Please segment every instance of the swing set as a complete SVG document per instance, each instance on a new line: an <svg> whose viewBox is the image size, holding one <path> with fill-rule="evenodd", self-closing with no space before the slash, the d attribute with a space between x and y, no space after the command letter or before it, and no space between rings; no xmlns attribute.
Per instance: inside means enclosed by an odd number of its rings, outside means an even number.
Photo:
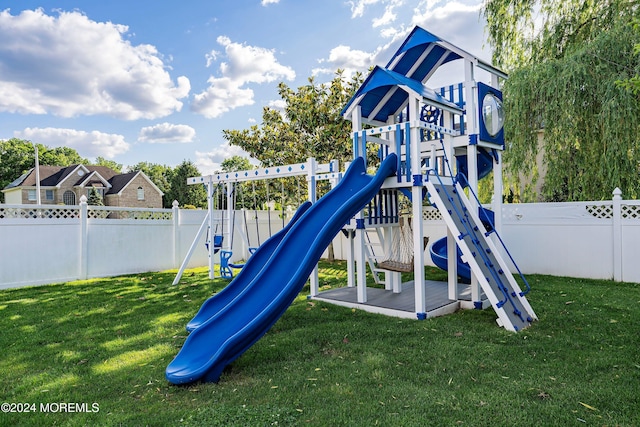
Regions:
<svg viewBox="0 0 640 427"><path fill-rule="evenodd" d="M313 158L309 158L307 162L295 164L242 171L218 173L205 176L187 178L187 183L191 185L204 185L207 190L208 210L172 284L178 283L192 255L206 230L205 244L209 259L209 278L214 279L216 270L224 279L233 279L234 269L242 268L245 264L238 262L251 256L263 242L265 236L271 237L277 230L272 216L278 198L281 206L279 213L281 220L279 229L285 227L288 215L286 202L292 202L292 197L287 198L287 193L284 178L305 176L307 183L307 199L313 203L317 198L317 182L328 179L333 187L339 181L341 174L338 170L338 162L334 160L325 164L320 164ZM247 182L251 182L253 221L255 225L255 234L257 245L253 245L249 225L251 221L247 216ZM280 182L280 197L274 196L271 182L277 178ZM239 197L242 225L236 224L236 203ZM260 227L260 216L266 210L267 232ZM260 193L256 182L264 182L264 200L260 201ZM300 182L298 180L296 200L300 203L302 198ZM235 236L236 232L242 237L243 245L238 245Z"/></svg>
<svg viewBox="0 0 640 427"><path fill-rule="evenodd" d="M248 255L251 256L261 244L259 219L257 197L255 182L252 182L253 202L254 219L257 242L257 246L251 246L251 238L249 230L249 222L247 218L247 211L245 207L244 183L234 183L233 188L234 196L240 195L241 211L244 228L242 236L244 238L248 248ZM221 277L228 279L233 279L233 269L240 269L244 267L244 263L237 263L230 261L233 255L235 222L237 210L231 212L230 242L228 248L220 251L220 266L219 268ZM271 203L270 184L269 180L263 180L265 187L269 239L273 235L271 209ZM281 211L282 227L284 229L286 216L285 208L286 204L284 180L280 178L281 186ZM223 239L219 239L222 244ZM235 201L237 202L237 196Z"/></svg>

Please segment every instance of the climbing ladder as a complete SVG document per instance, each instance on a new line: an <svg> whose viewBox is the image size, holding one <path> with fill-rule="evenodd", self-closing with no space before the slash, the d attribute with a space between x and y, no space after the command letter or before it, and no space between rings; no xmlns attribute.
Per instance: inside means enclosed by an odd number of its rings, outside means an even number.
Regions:
<svg viewBox="0 0 640 427"><path fill-rule="evenodd" d="M384 256L384 249L380 243L383 239L379 227L373 230L369 229L365 229L366 236L364 247L365 245L365 256L374 280L376 284L384 284L384 278L381 277L381 273L385 273L387 271L377 267L377 265L382 259L380 258ZM371 238L370 233L372 233L375 232L377 236L377 240L375 243Z"/></svg>
<svg viewBox="0 0 640 427"><path fill-rule="evenodd" d="M427 181L426 185L430 202L437 207L453 236L457 236L457 244L463 254L462 259L467 262L498 316L497 323L508 330L519 331L529 326L537 317L510 271L508 266L493 242L489 237L494 231L486 232L477 212L473 209L460 184L452 179L432 174Z"/></svg>

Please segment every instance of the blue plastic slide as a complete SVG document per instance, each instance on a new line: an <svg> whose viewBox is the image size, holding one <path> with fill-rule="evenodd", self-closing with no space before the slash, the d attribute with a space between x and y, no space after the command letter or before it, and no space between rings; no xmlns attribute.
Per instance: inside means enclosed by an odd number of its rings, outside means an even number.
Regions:
<svg viewBox="0 0 640 427"><path fill-rule="evenodd" d="M166 368L166 378L173 384L185 384L200 380L217 382L224 368L241 355L266 333L286 310L300 292L325 249L345 224L375 196L385 179L396 171L397 157L390 154L382 163L376 176L367 175L364 161L361 157L354 161L338 185L307 210L289 230L262 269L238 296L217 313L191 332L177 356Z"/></svg>
<svg viewBox="0 0 640 427"><path fill-rule="evenodd" d="M254 277L260 272L271 257L273 253L289 230L298 220L305 211L311 206L311 202L307 201L300 206L292 218L286 226L263 243L249 258L242 269L232 281L223 289L205 301L196 315L186 326L187 331L191 332L220 311L241 293L251 282Z"/></svg>
<svg viewBox="0 0 640 427"><path fill-rule="evenodd" d="M443 270L448 271L447 241L446 236L434 242L430 249L430 252L432 260L436 266ZM471 273L470 266L461 260L461 251L456 245L457 255L457 274L465 281L470 281Z"/></svg>
<svg viewBox="0 0 640 427"><path fill-rule="evenodd" d="M430 248L430 252L431 258L435 265L443 270L448 271L447 242L447 238L445 237L434 242ZM492 152L481 147L478 150L478 178L479 180L487 176L493 168L493 156ZM469 265L461 260L461 250L456 247L457 251L457 273L464 281L469 282L471 277L471 271ZM456 156L457 167L458 173L468 176L467 163L467 155ZM481 207L480 208L484 213L479 215L482 220L487 216L493 221L493 212ZM466 181L462 180L461 184Z"/></svg>

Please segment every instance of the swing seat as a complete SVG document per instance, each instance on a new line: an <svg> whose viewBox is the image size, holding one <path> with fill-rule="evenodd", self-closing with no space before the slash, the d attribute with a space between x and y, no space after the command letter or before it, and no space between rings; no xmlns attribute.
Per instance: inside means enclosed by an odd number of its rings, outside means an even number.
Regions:
<svg viewBox="0 0 640 427"><path fill-rule="evenodd" d="M221 250L220 253L220 273L223 278L229 279L233 279L233 273L232 269L233 265L229 261L232 255L232 251Z"/></svg>
<svg viewBox="0 0 640 427"><path fill-rule="evenodd" d="M400 228L399 232L395 234L392 243L392 250L388 257L382 261L377 263L377 267L381 269L398 272L412 272L414 268L413 239L411 223L410 218L400 218ZM423 239L423 251L425 250L430 239L426 235Z"/></svg>
<svg viewBox="0 0 640 427"><path fill-rule="evenodd" d="M242 269L245 265L246 264L242 264L228 263L228 266L235 269ZM248 249L251 256L252 255L256 252L258 248L252 247L251 247Z"/></svg>
<svg viewBox="0 0 640 427"><path fill-rule="evenodd" d="M380 262L377 266L382 269L391 271L400 272L412 272L414 267L413 258L410 263L401 262L399 261L387 260Z"/></svg>
<svg viewBox="0 0 640 427"><path fill-rule="evenodd" d="M226 265L232 268L243 268L244 266L244 264L236 264L229 262L229 258L231 258L231 252L229 252L229 256L226 259ZM258 248L249 248L249 254L251 255L255 254L253 253L258 250Z"/></svg>
<svg viewBox="0 0 640 427"><path fill-rule="evenodd" d="M218 252L222 247L223 240L223 236L221 235L214 235L213 244L214 254ZM209 240L208 238L205 244L207 250L209 250Z"/></svg>

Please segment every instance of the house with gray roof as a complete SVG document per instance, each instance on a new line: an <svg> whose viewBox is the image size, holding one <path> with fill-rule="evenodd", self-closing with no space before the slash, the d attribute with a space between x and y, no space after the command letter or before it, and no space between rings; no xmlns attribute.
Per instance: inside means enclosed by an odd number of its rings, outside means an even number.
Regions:
<svg viewBox="0 0 640 427"><path fill-rule="evenodd" d="M163 192L141 171L119 174L115 171L105 166L93 166L77 164L65 167L57 166L39 166L40 190L41 204L54 204L75 205L79 204L81 196L88 196L94 187L102 197L104 205L122 207L161 208ZM37 204L37 189L35 168L32 168L12 182L1 191L5 194L5 204Z"/></svg>

